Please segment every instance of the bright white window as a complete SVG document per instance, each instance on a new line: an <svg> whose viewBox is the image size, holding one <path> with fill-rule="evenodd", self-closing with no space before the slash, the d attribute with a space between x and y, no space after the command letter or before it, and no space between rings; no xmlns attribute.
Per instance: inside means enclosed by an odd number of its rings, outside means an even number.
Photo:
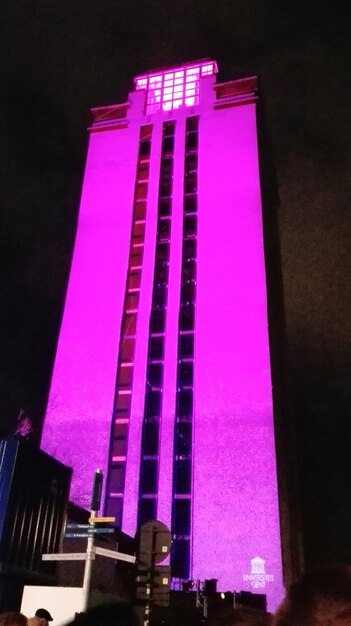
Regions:
<svg viewBox="0 0 351 626"><path fill-rule="evenodd" d="M142 89L147 91L147 113L149 114L161 109L168 111L184 106L193 106L199 103L199 93L200 77L211 75L217 72L217 64L213 61L203 61L172 70L168 70L163 73L154 74L137 77L135 80L135 86L138 91Z"/></svg>

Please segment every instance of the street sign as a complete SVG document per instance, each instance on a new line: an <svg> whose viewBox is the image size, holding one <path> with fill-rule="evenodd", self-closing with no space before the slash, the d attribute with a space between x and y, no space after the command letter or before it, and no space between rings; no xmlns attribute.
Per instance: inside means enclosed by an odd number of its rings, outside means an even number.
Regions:
<svg viewBox="0 0 351 626"><path fill-rule="evenodd" d="M90 517L88 521L91 523L101 523L105 522L107 523L111 523L115 522L116 517Z"/></svg>
<svg viewBox="0 0 351 626"><path fill-rule="evenodd" d="M117 560L131 563L135 563L137 557L115 551L93 546L90 553L92 559L95 559L96 554ZM47 561L76 560L87 560L87 553L55 553L53 554L42 554L42 560Z"/></svg>
<svg viewBox="0 0 351 626"><path fill-rule="evenodd" d="M64 535L65 538L86 538L90 537L94 535L94 533L84 532L69 532Z"/></svg>
<svg viewBox="0 0 351 626"><path fill-rule="evenodd" d="M44 561L48 561L81 560L86 560L86 553L54 553L52 554L43 554L42 556L42 560ZM94 557L92 558L95 558L95 554Z"/></svg>
<svg viewBox="0 0 351 626"><path fill-rule="evenodd" d="M95 552L96 554L117 560L131 563L135 563L137 557L115 551L106 549L105 548L95 547Z"/></svg>
<svg viewBox="0 0 351 626"><path fill-rule="evenodd" d="M89 524L70 523L67 523L66 528L67 529L87 529L93 527Z"/></svg>
<svg viewBox="0 0 351 626"><path fill-rule="evenodd" d="M85 537L86 538L99 534L110 534L115 532L114 528L99 528L97 529L92 526L88 526L84 531L77 530L79 532L74 532L75 530L74 528L68 530L65 534L65 538L75 538L79 537L81 538Z"/></svg>

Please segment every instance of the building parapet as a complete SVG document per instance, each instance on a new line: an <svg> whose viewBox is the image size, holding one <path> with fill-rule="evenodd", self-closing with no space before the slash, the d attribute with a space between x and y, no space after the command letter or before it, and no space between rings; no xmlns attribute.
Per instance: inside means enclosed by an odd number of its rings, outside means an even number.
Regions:
<svg viewBox="0 0 351 626"><path fill-rule="evenodd" d="M241 104L248 104L257 101L258 97L258 76L253 76L222 83L213 84L216 95L215 109L228 107Z"/></svg>
<svg viewBox="0 0 351 626"><path fill-rule="evenodd" d="M129 101L125 103L92 108L90 111L91 112L92 124L88 129L89 131L96 132L114 128L118 129L127 127L127 115L130 105Z"/></svg>

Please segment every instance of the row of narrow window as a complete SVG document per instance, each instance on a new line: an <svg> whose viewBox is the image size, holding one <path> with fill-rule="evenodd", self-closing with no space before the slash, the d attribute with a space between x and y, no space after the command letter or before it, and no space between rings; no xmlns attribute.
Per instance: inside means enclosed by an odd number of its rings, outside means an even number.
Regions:
<svg viewBox="0 0 351 626"><path fill-rule="evenodd" d="M190 557L193 391L194 373L194 334L196 295L197 219L197 172L198 118L188 118L186 128L186 141L184 187L182 264L179 320L176 413L174 439L172 526L173 544L171 558L173 577L185 579L189 577ZM138 524L157 517L157 494L160 420L163 389L163 370L170 248L175 122L167 122L163 127L153 294L150 320L144 418L143 422L139 490ZM107 484L107 514L116 516L116 523L120 524L122 519L127 447L133 375L134 352L142 268L152 126L141 128L128 272L120 344L113 429L111 438L109 474Z"/></svg>
<svg viewBox="0 0 351 626"><path fill-rule="evenodd" d="M158 205L158 212L152 304L149 328L149 338L147 364L144 415L142 433L139 491L138 525L157 517L157 502L159 451L160 419L163 389L164 335L165 331L168 291L171 225L171 212L173 185L173 173L175 122L168 122L163 124L161 160ZM156 358L159 362L155 363L155 350L157 353Z"/></svg>

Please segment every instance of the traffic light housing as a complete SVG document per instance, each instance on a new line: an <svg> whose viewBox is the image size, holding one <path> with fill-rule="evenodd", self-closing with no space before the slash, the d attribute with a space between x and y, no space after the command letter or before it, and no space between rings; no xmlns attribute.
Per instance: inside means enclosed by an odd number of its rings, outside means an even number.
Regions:
<svg viewBox="0 0 351 626"><path fill-rule="evenodd" d="M165 607L169 605L170 591L170 584L171 570L170 566L157 565L152 568L139 564L137 568L136 585L136 600L137 600L143 603L151 602L153 605Z"/></svg>
<svg viewBox="0 0 351 626"><path fill-rule="evenodd" d="M137 601L147 604L159 606L169 606L170 591L171 570L169 565L163 566L158 564L168 556L171 546L171 534L167 526L161 522L157 521L151 521L142 525L137 533L137 566L135 596Z"/></svg>

